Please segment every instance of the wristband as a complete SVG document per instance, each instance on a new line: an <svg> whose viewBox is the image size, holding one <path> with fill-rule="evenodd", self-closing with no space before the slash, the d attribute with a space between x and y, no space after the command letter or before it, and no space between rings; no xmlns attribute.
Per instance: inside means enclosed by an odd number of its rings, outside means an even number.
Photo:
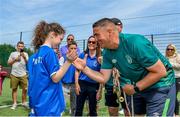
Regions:
<svg viewBox="0 0 180 117"><path fill-rule="evenodd" d="M136 93L140 92L139 88L135 85L137 84L134 84L134 89Z"/></svg>

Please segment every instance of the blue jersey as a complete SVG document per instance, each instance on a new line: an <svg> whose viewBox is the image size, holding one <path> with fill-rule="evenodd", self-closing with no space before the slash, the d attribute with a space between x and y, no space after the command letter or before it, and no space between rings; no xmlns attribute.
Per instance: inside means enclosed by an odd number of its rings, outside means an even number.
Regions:
<svg viewBox="0 0 180 117"><path fill-rule="evenodd" d="M100 71L101 66L100 65L97 60L97 57L95 56L91 58L89 55L87 57L86 64L88 67L96 71ZM97 83L97 82L89 78L88 76L81 72L79 78L79 80L83 80L91 83ZM79 54L81 55L78 57L83 59L85 55L84 51L83 53Z"/></svg>
<svg viewBox="0 0 180 117"><path fill-rule="evenodd" d="M30 103L30 107L34 109L36 117L37 116L60 116L61 112L63 112L65 108L65 103L63 93L62 86L61 82L55 83L53 82L51 78L59 69L59 65L57 57L54 51L50 47L46 46L41 46L38 52L31 56L28 62L29 82L28 88L28 92Z"/></svg>
<svg viewBox="0 0 180 117"><path fill-rule="evenodd" d="M70 84L74 84L75 82L75 67L71 64L67 71L63 77L61 81L63 82L61 83ZM67 58L65 57L67 56L63 56L64 60L64 62L65 62Z"/></svg>

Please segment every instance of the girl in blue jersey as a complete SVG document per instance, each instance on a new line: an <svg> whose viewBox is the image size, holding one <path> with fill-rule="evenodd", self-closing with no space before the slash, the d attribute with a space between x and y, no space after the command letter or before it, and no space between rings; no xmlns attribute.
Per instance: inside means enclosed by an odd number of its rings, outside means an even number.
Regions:
<svg viewBox="0 0 180 117"><path fill-rule="evenodd" d="M44 21L41 21L36 27L34 33L33 45L35 49L36 53L31 56L28 62L29 80L28 92L30 104L30 107L32 110L31 114L34 116L60 116L63 111L65 107L65 104L63 95L62 86L61 82L59 82L66 72L71 64L78 56L75 50L67 53L67 57L66 61L60 69L58 59L56 55L56 54L52 48L50 48L54 45L58 45L63 39L65 32L65 30L57 23L51 23L49 24Z"/></svg>
<svg viewBox="0 0 180 117"><path fill-rule="evenodd" d="M77 97L76 102L76 111L75 116L82 116L83 107L86 99L88 98L89 102L89 115L92 116L97 116L96 106L97 104L96 96L99 85L100 84L91 79L86 75L83 73L76 70L75 75L75 84ZM97 43L96 39L92 36L91 35L88 39L87 50L85 52L81 53L79 57L83 59L85 56L86 53L88 55L86 55L87 57L86 62L87 66L96 71L100 71L100 65L97 60L97 54L96 50L97 48Z"/></svg>

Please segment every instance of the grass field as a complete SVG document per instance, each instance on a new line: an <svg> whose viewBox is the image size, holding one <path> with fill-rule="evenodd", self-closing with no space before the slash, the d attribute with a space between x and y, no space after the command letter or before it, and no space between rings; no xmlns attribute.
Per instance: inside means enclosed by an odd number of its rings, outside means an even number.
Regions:
<svg viewBox="0 0 180 117"><path fill-rule="evenodd" d="M7 78L4 80L3 87L3 91L1 96L0 97L0 107L4 106L5 105L11 105L12 103L11 93L10 84L9 78ZM25 108L20 105L19 105L16 110L11 110L10 107L0 108L0 116L28 116L28 114L30 110L29 110ZM98 115L103 116L108 116L108 113L107 108L108 107L104 106L104 97L103 97L99 104ZM63 116L69 116L69 102L67 97L66 100L67 103L66 104L67 106L65 112L64 111ZM21 89L18 89L18 103L21 103ZM85 107L83 114L84 115L86 116L88 113L88 112ZM178 99L180 99L180 92L178 95Z"/></svg>
<svg viewBox="0 0 180 117"><path fill-rule="evenodd" d="M11 105L12 103L11 91L10 86L10 82L9 78L7 78L4 80L3 87L3 91L1 96L0 97L0 107L6 105ZM29 110L25 108L20 105L19 105L16 110L11 110L10 107L0 108L0 116L28 116ZM104 116L108 116L107 106L106 108L104 105L104 99L102 99L99 104L98 115ZM67 98L66 102L67 102L66 106L67 105L66 111L62 114L65 116L69 116L69 102ZM18 90L18 103L21 103L21 91L23 90L19 89ZM84 115L87 115L88 113L86 109L83 112Z"/></svg>

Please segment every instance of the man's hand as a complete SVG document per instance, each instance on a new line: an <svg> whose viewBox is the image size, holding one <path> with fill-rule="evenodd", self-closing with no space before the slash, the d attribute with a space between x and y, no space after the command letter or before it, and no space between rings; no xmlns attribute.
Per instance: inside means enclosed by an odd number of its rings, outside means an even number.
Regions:
<svg viewBox="0 0 180 117"><path fill-rule="evenodd" d="M20 56L23 56L21 57L26 58L25 54L23 53L25 52L20 52Z"/></svg>
<svg viewBox="0 0 180 117"><path fill-rule="evenodd" d="M83 71L84 70L86 66L87 54L86 54L84 58L84 59L77 58L73 63L73 64L78 70Z"/></svg>
<svg viewBox="0 0 180 117"><path fill-rule="evenodd" d="M128 95L133 95L135 93L134 86L135 85L127 84L123 87L123 91Z"/></svg>
<svg viewBox="0 0 180 117"><path fill-rule="evenodd" d="M18 57L14 59L15 62L19 62L21 60L21 56L19 54Z"/></svg>
<svg viewBox="0 0 180 117"><path fill-rule="evenodd" d="M102 91L98 90L96 94L96 100L99 101L101 100L102 96Z"/></svg>
<svg viewBox="0 0 180 117"><path fill-rule="evenodd" d="M27 59L24 52L22 52L21 51L20 56L22 56L26 63L27 61Z"/></svg>

